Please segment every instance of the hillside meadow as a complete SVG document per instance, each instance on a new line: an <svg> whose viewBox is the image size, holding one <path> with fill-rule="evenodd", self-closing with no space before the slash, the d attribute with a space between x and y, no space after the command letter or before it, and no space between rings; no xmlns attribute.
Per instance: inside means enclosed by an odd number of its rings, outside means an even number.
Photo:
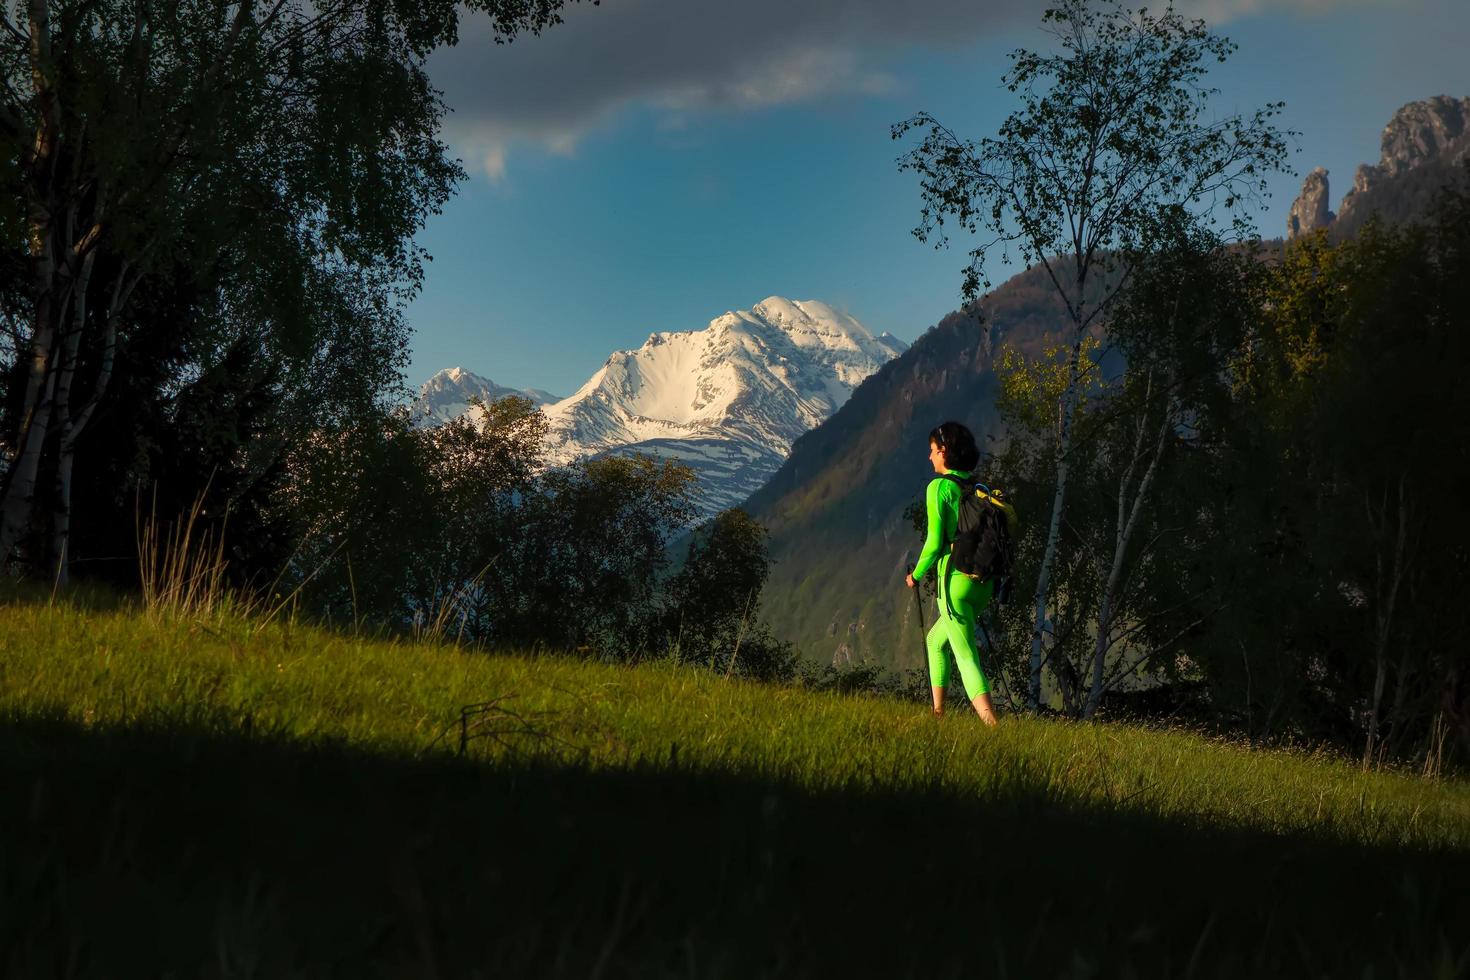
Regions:
<svg viewBox="0 0 1470 980"><path fill-rule="evenodd" d="M1180 732L1007 717L994 732L958 711L938 720L911 703L741 682L674 660L619 667L547 655L502 655L324 631L279 617L150 615L118 602L56 603L43 597L0 604L0 967L5 977L950 976L1462 976L1470 969L1470 785L1359 769L1331 756L1249 749Z"/></svg>

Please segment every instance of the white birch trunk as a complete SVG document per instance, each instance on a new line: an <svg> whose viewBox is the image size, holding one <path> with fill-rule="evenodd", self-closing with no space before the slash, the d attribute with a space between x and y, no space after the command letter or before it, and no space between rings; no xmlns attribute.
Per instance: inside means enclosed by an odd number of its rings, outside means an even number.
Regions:
<svg viewBox="0 0 1470 980"><path fill-rule="evenodd" d="M44 361L38 402L20 439L20 451L8 474L3 501L0 505L0 567L7 563L32 524L35 502L35 493L43 450L50 430L56 383L54 360L49 353Z"/></svg>
<svg viewBox="0 0 1470 980"><path fill-rule="evenodd" d="M1069 359L1068 384L1063 395L1058 448L1057 477L1052 510L1036 588L1033 599L1034 611L1031 645L1028 698L1033 711L1041 706L1042 647L1050 589L1050 581L1062 516L1069 468L1073 421L1078 400L1080 379L1080 361L1083 336L1079 328Z"/></svg>
<svg viewBox="0 0 1470 980"><path fill-rule="evenodd" d="M1110 646L1109 638L1114 604L1128 546L1135 532L1166 444L1172 420L1167 402L1150 462L1140 482L1125 523L1124 516L1128 488L1138 456L1136 452L1120 486L1118 500L1118 520L1114 551L1100 606L1092 665L1092 678L1088 697L1082 713L1083 719L1092 719L1104 694L1104 672L1106 655ZM1140 438L1144 432L1140 422Z"/></svg>
<svg viewBox="0 0 1470 980"><path fill-rule="evenodd" d="M47 0L30 0L27 5L30 73L36 113L34 141L23 152L27 206L27 238L35 305L32 314L31 355L21 421L0 504L0 568L8 564L15 549L31 527L34 518L35 494L43 452L51 429L59 354L58 324L66 315L64 290L58 287L66 268L58 261L57 222L63 210L55 196L55 165L60 129L60 107L48 74L51 68L51 27Z"/></svg>
<svg viewBox="0 0 1470 980"><path fill-rule="evenodd" d="M138 281L136 276L126 285L130 265L124 261L113 285L112 295L104 316L104 332L102 356L97 377L86 402L74 417L70 410L70 377L67 386L67 399L57 401L61 428L58 450L56 487L57 498L53 515L50 552L56 571L56 582L63 587L67 582L66 558L69 552L72 477L78 441L108 388L115 358L117 329L122 310Z"/></svg>

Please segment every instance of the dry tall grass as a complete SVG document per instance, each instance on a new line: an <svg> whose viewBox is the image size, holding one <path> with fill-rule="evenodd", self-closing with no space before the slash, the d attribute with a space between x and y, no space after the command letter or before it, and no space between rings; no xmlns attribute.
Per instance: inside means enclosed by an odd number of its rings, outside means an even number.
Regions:
<svg viewBox="0 0 1470 980"><path fill-rule="evenodd" d="M143 604L150 618L214 618L231 608L243 612L253 611L249 602L242 603L240 594L229 588L226 576L228 564L224 550L227 513L216 528L206 522L205 493L198 496L187 513L170 522L160 522L157 512L157 495L155 490L147 519L137 519L139 568Z"/></svg>

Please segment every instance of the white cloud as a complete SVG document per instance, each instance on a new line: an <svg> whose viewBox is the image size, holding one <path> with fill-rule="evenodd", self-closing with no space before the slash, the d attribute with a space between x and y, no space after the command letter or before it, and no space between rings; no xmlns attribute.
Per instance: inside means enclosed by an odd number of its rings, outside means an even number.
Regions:
<svg viewBox="0 0 1470 980"><path fill-rule="evenodd" d="M1308 13L1321 13L1344 8L1360 8L1376 6L1395 6L1394 0L1181 0L1175 4L1181 13L1189 17L1203 19L1212 25L1225 25L1239 18L1275 12Z"/></svg>
<svg viewBox="0 0 1470 980"><path fill-rule="evenodd" d="M678 110L722 108L754 109L801 102L849 92L880 93L891 87L891 80L884 74L865 70L857 52L813 47L782 52L769 60L743 66L743 70L733 76L695 83L660 98L658 104L666 108Z"/></svg>
<svg viewBox="0 0 1470 980"><path fill-rule="evenodd" d="M490 142L476 148L480 151L472 156L477 156L481 163L481 167L485 175L493 182L497 183L503 180L506 174L506 166L507 148L504 142Z"/></svg>

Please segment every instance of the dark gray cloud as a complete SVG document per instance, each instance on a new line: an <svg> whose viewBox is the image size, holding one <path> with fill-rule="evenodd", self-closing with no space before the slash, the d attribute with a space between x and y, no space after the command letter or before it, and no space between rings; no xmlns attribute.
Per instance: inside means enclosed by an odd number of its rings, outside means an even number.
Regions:
<svg viewBox="0 0 1470 980"><path fill-rule="evenodd" d="M895 84L882 67L895 52L916 47L950 47L972 43L985 35L1036 23L1047 0L930 0L913 5L884 0L605 0L596 8L585 2L566 9L565 22L537 38L524 38L506 47L492 44L483 21L466 22L459 46L435 54L429 70L453 109L445 135L471 166L496 178L504 173L508 148L528 143L553 152L571 153L581 135L634 104L664 109L672 116L716 108L741 109L795 103L833 95L883 92ZM1337 4L1340 0L1190 0L1180 6L1215 22L1273 7L1310 9Z"/></svg>
<svg viewBox="0 0 1470 980"><path fill-rule="evenodd" d="M454 111L446 127L447 136L469 163L497 176L504 169L507 148L526 141L552 151L570 152L580 135L634 104L666 109L671 115L711 108L750 108L791 103L833 94L883 91L892 82L881 69L882 54L900 47L957 43L1034 18L1041 5L1033 0L935 0L912 9L889 0L747 0L727 3L704 0L605 0L598 8L584 2L566 10L565 22L537 38L524 38L508 46L493 45L482 22L466 23L460 45L434 55L430 70Z"/></svg>

